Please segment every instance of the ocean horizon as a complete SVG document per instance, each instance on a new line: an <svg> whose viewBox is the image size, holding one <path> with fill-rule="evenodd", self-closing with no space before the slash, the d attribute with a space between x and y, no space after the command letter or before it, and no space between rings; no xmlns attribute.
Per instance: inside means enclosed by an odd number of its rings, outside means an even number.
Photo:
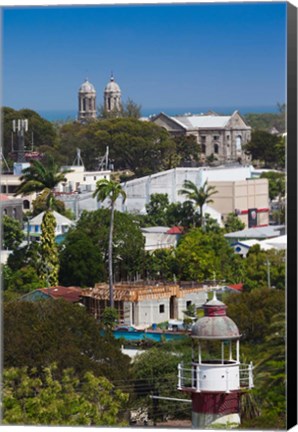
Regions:
<svg viewBox="0 0 298 432"><path fill-rule="evenodd" d="M177 107L141 108L141 117L147 117L156 115L162 112L171 116L177 115L190 114L199 114L206 113L209 111L213 111L219 114L224 115L231 115L236 109L242 114L255 113L253 114L270 113L277 113L278 109L277 105L275 106L245 106L241 107L237 106L221 107L209 107L205 106L197 107ZM55 110L36 110L42 117L49 121L72 121L77 119L77 110L69 109L59 109Z"/></svg>

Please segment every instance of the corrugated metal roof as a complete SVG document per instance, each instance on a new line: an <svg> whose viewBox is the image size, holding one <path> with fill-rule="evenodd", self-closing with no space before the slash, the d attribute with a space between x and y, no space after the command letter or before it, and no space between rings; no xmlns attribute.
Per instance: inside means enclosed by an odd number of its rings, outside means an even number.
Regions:
<svg viewBox="0 0 298 432"><path fill-rule="evenodd" d="M55 211L53 211L53 214L55 218L57 225L75 225L74 222L62 215ZM33 218L29 221L29 225L41 225L43 217L45 212L42 212Z"/></svg>
<svg viewBox="0 0 298 432"><path fill-rule="evenodd" d="M78 287L74 287L54 286L56 287L42 288L38 289L38 291L40 291L54 298L55 299L62 298L67 301L72 302L77 302L81 299L80 298L82 291L82 289Z"/></svg>
<svg viewBox="0 0 298 432"><path fill-rule="evenodd" d="M200 128L222 128L226 126L231 117L232 116L225 116L205 115L195 115L191 116L181 116L171 117L174 121L178 121L181 124L189 129Z"/></svg>

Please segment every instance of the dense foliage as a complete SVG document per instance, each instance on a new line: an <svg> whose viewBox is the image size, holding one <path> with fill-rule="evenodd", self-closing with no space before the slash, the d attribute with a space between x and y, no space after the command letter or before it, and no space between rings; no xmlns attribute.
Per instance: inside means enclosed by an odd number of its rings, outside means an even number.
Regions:
<svg viewBox="0 0 298 432"><path fill-rule="evenodd" d="M264 168L277 168L284 169L285 165L285 156L286 152L285 147L285 138L280 136L274 135L268 132L260 130L256 130L252 132L251 141L245 145L245 151L247 151L251 154L253 161L258 161L264 164Z"/></svg>
<svg viewBox="0 0 298 432"><path fill-rule="evenodd" d="M21 243L24 239L25 236L20 222L17 220L6 215L5 214L2 218L2 227L3 231L2 244L2 248L4 249L11 250L15 250Z"/></svg>
<svg viewBox="0 0 298 432"><path fill-rule="evenodd" d="M102 281L108 273L108 249L110 218L110 213L109 209L100 209L93 212L83 212L75 228L68 233L65 240L61 254L62 259L61 264L61 270L62 280L69 285L75 281L67 272L71 267L74 268L77 264L78 270L83 267L87 269L84 263L79 263L76 258L80 257L87 256L90 251L87 246L86 236L92 243L92 250L97 249L102 257L98 263L90 257L88 261L91 266L89 270L91 275L94 275L92 282L98 276L97 282ZM134 216L115 211L115 215L113 239L113 264L115 279L117 280L130 278L133 279L137 273L141 273L143 268L144 256L144 239L142 234L138 225L134 223ZM74 243L81 238L84 239L85 246L82 241L81 245L85 247L80 251L77 248L77 253L73 254ZM100 264L102 261L105 266L105 270L100 274ZM84 275L84 282L90 276Z"/></svg>
<svg viewBox="0 0 298 432"><path fill-rule="evenodd" d="M122 370L128 370L129 358L121 354L118 342L113 339L113 343L108 339L100 335L100 329L99 325L92 316L88 314L84 308L78 305L68 303L62 300L32 302L20 301L5 304L3 310L3 326L5 330L3 340L3 363L5 368L26 366L30 368L36 368L40 374L43 367L47 367L56 361L58 368L55 376L61 375L63 369L72 368L78 376L83 377L86 372L91 371L97 376L104 376L112 381L122 378Z"/></svg>
<svg viewBox="0 0 298 432"><path fill-rule="evenodd" d="M274 128L280 133L285 132L286 128L286 117L285 113L286 107L283 103L282 105L278 104L279 112L275 113L250 113L243 115L246 123L254 129L263 130L267 132Z"/></svg>
<svg viewBox="0 0 298 432"><path fill-rule="evenodd" d="M55 363L43 368L40 374L36 368L21 367L5 369L3 375L3 424L15 425L80 426L115 426L121 423L119 412L125 405L128 395L118 390L104 377L97 377L91 372L86 372L82 377L78 377L72 369L63 369L61 377L57 377L57 367Z"/></svg>
<svg viewBox="0 0 298 432"><path fill-rule="evenodd" d="M28 119L28 132L25 133L25 151L32 152L32 146L34 151L38 151L42 153L48 149L52 149L54 152L58 144L58 139L57 132L53 124L43 118L35 111L28 109L15 110L5 106L2 110L3 120L3 152L5 157L8 161L12 156L11 134L12 132L12 121L19 119ZM16 135L14 138L14 149L16 149Z"/></svg>

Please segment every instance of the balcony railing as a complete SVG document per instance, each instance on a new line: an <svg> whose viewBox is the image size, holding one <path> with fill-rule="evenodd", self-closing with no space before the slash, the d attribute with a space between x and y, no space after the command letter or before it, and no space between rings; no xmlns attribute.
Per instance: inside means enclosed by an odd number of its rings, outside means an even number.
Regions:
<svg viewBox="0 0 298 432"><path fill-rule="evenodd" d="M216 361L215 362L201 363L191 363L187 364L181 363L178 366L178 389L194 392L209 392L211 391L228 393L232 391L238 391L244 389L249 389L253 388L253 367L252 363L248 364L240 364L234 361L226 361L222 364Z"/></svg>

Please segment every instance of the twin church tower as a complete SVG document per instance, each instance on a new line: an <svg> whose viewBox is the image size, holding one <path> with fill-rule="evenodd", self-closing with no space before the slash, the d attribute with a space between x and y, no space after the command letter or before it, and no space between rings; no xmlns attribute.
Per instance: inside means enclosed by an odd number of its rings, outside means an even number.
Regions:
<svg viewBox="0 0 298 432"><path fill-rule="evenodd" d="M86 79L84 83L81 86L78 93L78 121L83 122L91 120L97 118L96 107L96 91L93 85ZM113 75L111 75L110 80L106 86L104 92L104 103L103 107L106 112L119 111L121 110L121 91L119 85L115 81Z"/></svg>

